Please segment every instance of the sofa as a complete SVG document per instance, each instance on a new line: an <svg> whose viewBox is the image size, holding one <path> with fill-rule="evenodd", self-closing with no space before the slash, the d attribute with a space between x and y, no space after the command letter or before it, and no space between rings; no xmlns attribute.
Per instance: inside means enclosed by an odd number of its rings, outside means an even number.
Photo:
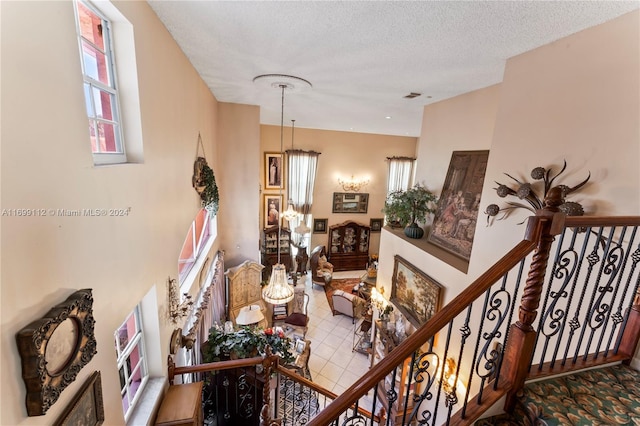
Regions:
<svg viewBox="0 0 640 426"><path fill-rule="evenodd" d="M339 314L343 314L352 318L352 323L354 323L356 318L361 317L366 308L367 302L362 298L354 294L345 292L341 290L336 290L332 295L333 315Z"/></svg>
<svg viewBox="0 0 640 426"><path fill-rule="evenodd" d="M333 272L333 265L327 261L325 247L324 245L319 245L314 248L310 255L309 261L312 278L312 285L314 284L324 286L331 281Z"/></svg>

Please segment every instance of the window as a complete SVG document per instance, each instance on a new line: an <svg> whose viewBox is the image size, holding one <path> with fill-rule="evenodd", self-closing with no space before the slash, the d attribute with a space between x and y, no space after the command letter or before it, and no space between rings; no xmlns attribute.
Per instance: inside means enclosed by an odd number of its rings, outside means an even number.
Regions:
<svg viewBox="0 0 640 426"><path fill-rule="evenodd" d="M115 333L115 344L120 380L122 403L125 419L126 421L131 414L136 403L139 399L143 389L148 380L148 371L144 345L144 339L140 314L140 305L138 305L119 328Z"/></svg>
<svg viewBox="0 0 640 426"><path fill-rule="evenodd" d="M391 157L387 159L389 163L387 189L387 194L399 190L406 191L411 186L411 182L413 178L413 167L415 160L414 158L404 157Z"/></svg>
<svg viewBox="0 0 640 426"><path fill-rule="evenodd" d="M296 211L302 213L302 217L295 218L289 225L293 230L294 246L293 255L297 254L298 247L306 245L306 234L309 232L312 218L310 213L313 202L313 194L318 160L320 153L312 151L291 150L287 150L289 162L288 195L288 200ZM301 235L300 231L304 231ZM304 224L304 226L298 226Z"/></svg>
<svg viewBox="0 0 640 426"><path fill-rule="evenodd" d="M211 234L210 229L210 216L207 210L203 208L198 213L191 225L183 244L179 258L178 266L179 282L182 284L201 253L204 246L209 239Z"/></svg>
<svg viewBox="0 0 640 426"><path fill-rule="evenodd" d="M81 54L81 63L83 76L85 101L92 152L95 164L125 162L126 158L124 150L120 120L118 95L111 42L111 23L86 3L79 1L76 4L77 27Z"/></svg>

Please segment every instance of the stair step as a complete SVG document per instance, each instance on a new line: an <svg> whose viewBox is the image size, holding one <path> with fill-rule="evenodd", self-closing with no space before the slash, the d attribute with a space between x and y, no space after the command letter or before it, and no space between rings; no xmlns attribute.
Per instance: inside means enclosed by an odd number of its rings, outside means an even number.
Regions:
<svg viewBox="0 0 640 426"><path fill-rule="evenodd" d="M476 426L537 425L564 425L568 424L581 425L640 425L640 372L624 365L620 364L600 369L595 369L527 384L514 412L479 420L475 424Z"/></svg>

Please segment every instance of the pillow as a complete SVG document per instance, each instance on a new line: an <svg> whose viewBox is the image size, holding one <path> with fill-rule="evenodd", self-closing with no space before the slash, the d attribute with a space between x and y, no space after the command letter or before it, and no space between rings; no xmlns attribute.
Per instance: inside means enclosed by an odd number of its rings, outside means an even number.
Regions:
<svg viewBox="0 0 640 426"><path fill-rule="evenodd" d="M308 321L308 317L305 315L301 313L292 313L285 319L285 323L290 324L296 326L302 326L300 327L306 326Z"/></svg>
<svg viewBox="0 0 640 426"><path fill-rule="evenodd" d="M323 255L319 258L318 263L318 267L319 269L323 269L324 264L328 261L327 260L326 256Z"/></svg>

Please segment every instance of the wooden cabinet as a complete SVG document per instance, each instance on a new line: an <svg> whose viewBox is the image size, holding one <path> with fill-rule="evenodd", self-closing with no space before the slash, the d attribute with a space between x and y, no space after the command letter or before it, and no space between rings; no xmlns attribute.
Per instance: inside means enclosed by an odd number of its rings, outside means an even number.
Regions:
<svg viewBox="0 0 640 426"><path fill-rule="evenodd" d="M274 226L269 228L265 228L263 232L263 246L262 250L263 258L263 262L270 275L270 271L272 266L278 263L278 245L279 243L280 257L280 261L285 267L287 271L291 271L291 231L286 228L280 228L279 239L278 236L278 226Z"/></svg>
<svg viewBox="0 0 640 426"><path fill-rule="evenodd" d="M202 396L203 383L200 382L185 384L169 386L168 390L163 399L156 419L156 425L161 426L178 425L183 426L198 426L203 425Z"/></svg>
<svg viewBox="0 0 640 426"><path fill-rule="evenodd" d="M267 327L269 320L266 319L272 315L262 298L261 276L264 266L256 262L247 260L239 265L228 269L225 273L226 279L228 303L228 319L235 323L235 321L242 307L250 305L259 305L263 314L266 318L257 324L261 327Z"/></svg>
<svg viewBox="0 0 640 426"><path fill-rule="evenodd" d="M412 380L409 376L411 357L407 357L403 362L394 375L393 371L388 374L384 379L380 381L378 388L378 400L386 407L388 403L387 392L393 387L398 397L391 407L391 411L388 413L391 425L398 425L402 424L402 416L406 409L408 417L413 409L413 395L420 393L419 387L420 383L416 382L415 377ZM371 366L379 362L393 350L401 342L394 333L388 331L380 320L375 320L375 325L373 335ZM405 399L408 405L405 407Z"/></svg>
<svg viewBox="0 0 640 426"><path fill-rule="evenodd" d="M359 270L366 269L369 257L369 253L370 227L353 221L348 221L343 223L330 226L329 230L328 253L329 261L334 265L334 271L355 270Z"/></svg>

